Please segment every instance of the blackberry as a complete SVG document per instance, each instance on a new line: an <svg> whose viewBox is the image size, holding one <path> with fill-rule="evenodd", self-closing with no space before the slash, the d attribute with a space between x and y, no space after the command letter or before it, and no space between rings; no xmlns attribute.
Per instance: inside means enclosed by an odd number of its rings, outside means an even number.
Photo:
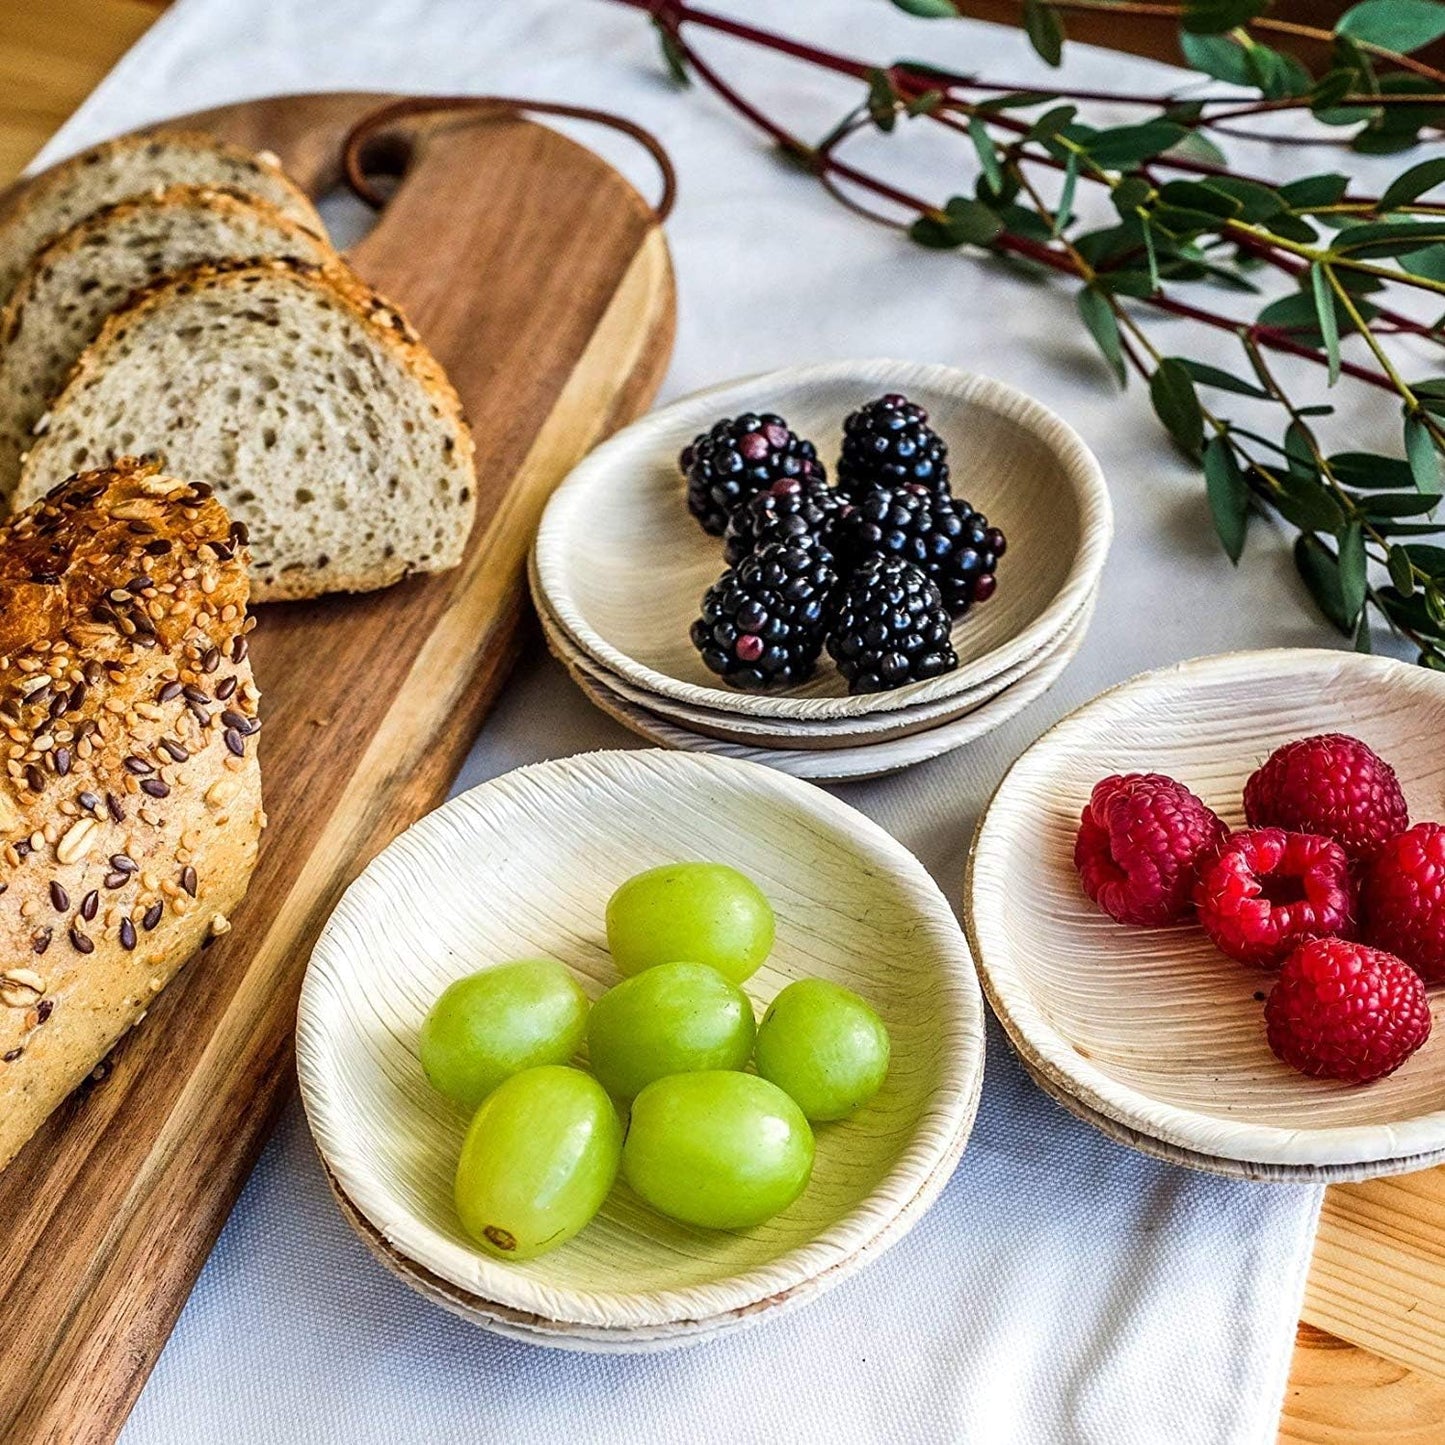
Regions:
<svg viewBox="0 0 1445 1445"><path fill-rule="evenodd" d="M853 694L883 691L953 670L959 663L950 641L950 619L939 590L919 568L899 558L875 557L864 562L847 583L825 642Z"/></svg>
<svg viewBox="0 0 1445 1445"><path fill-rule="evenodd" d="M927 424L927 412L900 394L890 393L859 408L846 417L838 473L838 489L856 498L873 486L893 487L916 482L938 493L947 493L949 478L946 443Z"/></svg>
<svg viewBox="0 0 1445 1445"><path fill-rule="evenodd" d="M1007 545L1003 534L965 501L934 492L917 483L893 489L872 488L837 525L836 550L847 566L856 566L871 556L897 557L922 569L937 586L950 613L956 618L965 614L973 603L986 600L996 590L996 566Z"/></svg>
<svg viewBox="0 0 1445 1445"><path fill-rule="evenodd" d="M802 681L812 674L823 645L826 622L837 581L832 555L814 539L766 544L727 571L703 596L700 616L692 625L691 638L707 667L738 688L753 689Z"/></svg>
<svg viewBox="0 0 1445 1445"><path fill-rule="evenodd" d="M768 543L813 537L830 548L838 523L850 506L820 475L786 478L769 486L733 512L725 536L725 558L729 565L735 565L760 546Z"/></svg>
<svg viewBox="0 0 1445 1445"><path fill-rule="evenodd" d="M746 413L735 418L721 419L681 452L679 464L686 477L688 508L708 533L721 536L732 513L766 487L784 478L826 477L813 444L795 435L778 415Z"/></svg>

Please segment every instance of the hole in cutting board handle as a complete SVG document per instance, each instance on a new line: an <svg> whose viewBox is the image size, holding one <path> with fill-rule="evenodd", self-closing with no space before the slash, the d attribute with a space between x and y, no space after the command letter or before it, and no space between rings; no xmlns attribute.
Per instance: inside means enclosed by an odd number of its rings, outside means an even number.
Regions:
<svg viewBox="0 0 1445 1445"><path fill-rule="evenodd" d="M649 152L662 177L662 191L652 210L660 225L672 210L676 192L676 173L666 149L648 130L625 118L605 111L559 103L496 96L403 97L379 107L358 119L343 141L341 161L345 182L359 199L380 210L403 175L413 155L413 143L405 134L385 129L393 122L410 116L470 111L482 118L525 117L535 114L559 116L601 124L627 135ZM373 177L392 179L389 189L374 183Z"/></svg>

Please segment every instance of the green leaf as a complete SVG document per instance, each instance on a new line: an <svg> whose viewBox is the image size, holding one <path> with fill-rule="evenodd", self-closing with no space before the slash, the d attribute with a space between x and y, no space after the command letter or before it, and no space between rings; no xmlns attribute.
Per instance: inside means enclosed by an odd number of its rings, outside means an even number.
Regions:
<svg viewBox="0 0 1445 1445"><path fill-rule="evenodd" d="M1399 255L1396 259L1400 267L1412 275L1437 282L1445 282L1445 245L1437 244Z"/></svg>
<svg viewBox="0 0 1445 1445"><path fill-rule="evenodd" d="M1184 13L1181 23L1185 32L1202 35L1219 34L1243 25L1260 14L1267 8L1268 0L1185 0Z"/></svg>
<svg viewBox="0 0 1445 1445"><path fill-rule="evenodd" d="M1424 594L1426 609L1432 621L1437 625L1445 624L1445 594L1439 589L1431 585L1426 587Z"/></svg>
<svg viewBox="0 0 1445 1445"><path fill-rule="evenodd" d="M1421 493L1438 497L1442 491L1440 456L1429 430L1417 416L1406 417L1404 425L1404 433L1406 454L1416 486Z"/></svg>
<svg viewBox="0 0 1445 1445"><path fill-rule="evenodd" d="M1354 639L1354 649L1357 653L1368 655L1373 652L1369 613L1362 608L1357 622Z"/></svg>
<svg viewBox="0 0 1445 1445"><path fill-rule="evenodd" d="M1050 109L1034 121L1025 139L1044 142L1053 138L1071 124L1077 113L1077 107L1071 104L1065 104ZM1071 160L1074 153L1070 152Z"/></svg>
<svg viewBox="0 0 1445 1445"><path fill-rule="evenodd" d="M1117 320L1113 310L1105 296L1090 286L1078 292L1077 305L1081 318L1122 386L1127 384L1127 372Z"/></svg>
<svg viewBox="0 0 1445 1445"><path fill-rule="evenodd" d="M1332 455L1328 459L1332 471L1341 484L1354 490L1400 490L1414 486L1413 477L1407 462L1392 457L1362 452L1346 452Z"/></svg>
<svg viewBox="0 0 1445 1445"><path fill-rule="evenodd" d="M1223 166L1227 164L1227 158L1224 151L1199 130L1190 130L1182 139L1161 155L1165 158L1174 158L1201 161L1214 165Z"/></svg>
<svg viewBox="0 0 1445 1445"><path fill-rule="evenodd" d="M1065 34L1062 24L1056 12L1041 0L1025 0L1023 16L1025 32L1035 52L1050 66L1057 67L1060 63Z"/></svg>
<svg viewBox="0 0 1445 1445"><path fill-rule="evenodd" d="M1336 172L1301 178L1278 187L1278 193L1288 206L1302 210L1308 210L1314 207L1332 205L1341 200L1348 190L1349 178Z"/></svg>
<svg viewBox="0 0 1445 1445"><path fill-rule="evenodd" d="M999 234L1002 224L997 214L981 202L965 197L953 197L946 204L942 219L929 216L922 217L910 227L909 234L918 244L937 249L953 249L965 244L986 246Z"/></svg>
<svg viewBox="0 0 1445 1445"><path fill-rule="evenodd" d="M1305 533L1298 538L1294 546L1294 559L1298 572L1322 613L1345 636L1352 636L1354 631L1354 617L1346 612L1341 589L1339 564L1334 554L1313 534Z"/></svg>
<svg viewBox="0 0 1445 1445"><path fill-rule="evenodd" d="M1336 33L1362 43L1398 53L1410 53L1445 35L1445 6L1430 0L1364 0L1344 13L1336 26Z"/></svg>
<svg viewBox="0 0 1445 1445"><path fill-rule="evenodd" d="M1309 268L1313 297L1318 324L1328 362L1328 384L1333 387L1339 379L1341 362L1339 334L1334 294L1329 282L1327 268L1316 261Z"/></svg>
<svg viewBox="0 0 1445 1445"><path fill-rule="evenodd" d="M1178 142L1186 133L1185 128L1172 122L1156 120L1139 124L1116 127L1097 132L1086 144L1089 157L1099 166L1106 169L1128 169L1156 156Z"/></svg>
<svg viewBox="0 0 1445 1445"><path fill-rule="evenodd" d="M1150 377L1149 388L1151 402L1158 417L1180 448L1189 456L1198 456L1201 450L1203 427L1202 412L1192 378L1179 359L1166 357L1161 360Z"/></svg>
<svg viewBox="0 0 1445 1445"><path fill-rule="evenodd" d="M1056 237L1063 232L1072 219L1074 197L1078 176L1078 154L1070 150L1065 166L1065 172L1051 235Z"/></svg>
<svg viewBox="0 0 1445 1445"><path fill-rule="evenodd" d="M1357 620L1364 606L1367 590L1367 560L1362 529L1359 524L1351 522L1338 536L1338 562L1340 593L1343 615L1352 622Z"/></svg>
<svg viewBox="0 0 1445 1445"><path fill-rule="evenodd" d="M1316 112L1333 110L1345 96L1354 92L1357 80L1356 72L1347 68L1337 68L1329 71L1317 81L1309 93L1311 109Z"/></svg>
<svg viewBox="0 0 1445 1445"><path fill-rule="evenodd" d="M1286 520L1305 531L1337 532L1344 523L1343 513L1331 493L1315 478L1288 470L1279 478L1285 490L1273 498L1275 507Z"/></svg>
<svg viewBox="0 0 1445 1445"><path fill-rule="evenodd" d="M874 124L883 132L891 132L895 127L898 95L888 74L881 69L875 68L869 71L868 80L867 109Z"/></svg>
<svg viewBox="0 0 1445 1445"><path fill-rule="evenodd" d="M1427 606L1425 592L1418 590L1408 596L1403 595L1393 587L1388 586L1377 589L1377 598L1385 613L1392 621L1417 633L1439 636L1441 629L1430 615Z"/></svg>
<svg viewBox="0 0 1445 1445"><path fill-rule="evenodd" d="M1262 309L1257 319L1259 325L1290 332L1300 340L1323 346L1324 340L1313 294L1298 293L1279 298ZM1338 297L1333 297L1337 333L1344 335L1355 330L1353 319L1343 309ZM1378 314L1377 309L1364 300L1356 302L1356 307L1367 321Z"/></svg>
<svg viewBox="0 0 1445 1445"><path fill-rule="evenodd" d="M1445 581L1445 547L1418 543L1405 545L1394 549L1405 553L1409 562L1436 581ZM1398 578L1394 578L1392 568L1392 579L1402 592L1408 595L1413 588L1402 583Z"/></svg>
<svg viewBox="0 0 1445 1445"><path fill-rule="evenodd" d="M1414 590L1414 570L1411 557L1404 546L1397 545L1391 547L1387 554L1387 566L1393 585L1407 598Z"/></svg>
<svg viewBox="0 0 1445 1445"><path fill-rule="evenodd" d="M1250 86L1253 82L1242 45L1226 35L1211 35L1195 34L1185 30L1180 33L1179 42L1184 58L1190 67L1211 77L1233 85Z"/></svg>
<svg viewBox="0 0 1445 1445"><path fill-rule="evenodd" d="M1313 76L1300 62L1288 55L1256 41L1250 41L1244 48L1245 64L1251 78L1250 82L1257 87L1266 98L1273 99L1304 95L1313 88Z"/></svg>
<svg viewBox="0 0 1445 1445"><path fill-rule="evenodd" d="M1208 501L1217 535L1232 563L1237 564L1242 554L1246 538L1249 503L1249 490L1247 482L1235 459L1231 448L1224 437L1216 435L1210 438L1203 449L1203 463Z"/></svg>
<svg viewBox="0 0 1445 1445"><path fill-rule="evenodd" d="M1170 206L1200 212L1212 218L1230 219L1243 215L1245 203L1210 182L1178 180L1168 182L1159 188L1160 199Z"/></svg>
<svg viewBox="0 0 1445 1445"><path fill-rule="evenodd" d="M1275 216L1286 209L1286 203L1277 189L1250 179L1228 175L1212 177L1205 184L1234 199L1239 205L1239 213L1243 219L1250 222L1263 221Z"/></svg>
<svg viewBox="0 0 1445 1445"><path fill-rule="evenodd" d="M959 12L951 0L892 0L893 4L901 10L916 17L929 19L944 18L958 18Z"/></svg>
<svg viewBox="0 0 1445 1445"><path fill-rule="evenodd" d="M1431 378L1411 383L1411 389L1425 410L1438 414L1445 414L1445 378Z"/></svg>
<svg viewBox="0 0 1445 1445"><path fill-rule="evenodd" d="M1150 292L1151 296L1158 292L1161 286L1158 257L1152 228L1142 212L1140 218L1143 225L1143 233L1148 265Z"/></svg>
<svg viewBox="0 0 1445 1445"><path fill-rule="evenodd" d="M1339 232L1332 248L1339 254L1384 256L1405 254L1429 245L1445 242L1445 218L1431 221L1407 221L1389 220L1352 226Z"/></svg>
<svg viewBox="0 0 1445 1445"><path fill-rule="evenodd" d="M1214 366L1180 357L1180 363L1196 383L1240 395L1268 400L1269 393L1263 389Z"/></svg>
<svg viewBox="0 0 1445 1445"><path fill-rule="evenodd" d="M996 195L1003 190L1003 174L995 147L986 127L977 116L969 117L968 131L989 189Z"/></svg>
<svg viewBox="0 0 1445 1445"><path fill-rule="evenodd" d="M1380 209L1387 210L1406 204L1445 182L1445 156L1438 156L1412 166L1392 181L1381 196Z"/></svg>
<svg viewBox="0 0 1445 1445"><path fill-rule="evenodd" d="M1433 511L1440 501L1438 496L1413 491L1406 493L1376 493L1360 499L1359 505L1364 514L1373 520L1385 520L1403 517L1424 515Z"/></svg>
<svg viewBox="0 0 1445 1445"><path fill-rule="evenodd" d="M653 23L657 33L659 48L664 64L673 83L680 87L686 87L692 84L685 54L674 33L655 19Z"/></svg>

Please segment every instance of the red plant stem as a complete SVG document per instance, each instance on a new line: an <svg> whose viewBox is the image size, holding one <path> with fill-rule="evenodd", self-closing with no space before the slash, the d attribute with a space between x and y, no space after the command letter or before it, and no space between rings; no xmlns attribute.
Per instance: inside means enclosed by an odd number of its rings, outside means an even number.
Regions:
<svg viewBox="0 0 1445 1445"><path fill-rule="evenodd" d="M697 75L736 110L791 155L806 162L815 174L837 176L920 216L942 218L939 208L807 144L746 100L683 40L675 25L703 13L671 0L616 0L631 7L648 10L667 31ZM1274 328L1242 323L1157 293L1141 300L1152 308L1235 334L1246 330L1262 345L1324 364L1323 354ZM1056 271L1080 279L1076 267L1062 254L1044 244L1004 230L990 244L994 247L1029 259ZM716 27L750 40L756 34L761 44L806 59L825 53L716 17L708 17L720 22ZM1392 382L1383 374L1344 359L1340 372L1375 387L1394 392ZM859 67L863 77L872 68L836 57L824 57L828 68L839 68L830 62Z"/></svg>

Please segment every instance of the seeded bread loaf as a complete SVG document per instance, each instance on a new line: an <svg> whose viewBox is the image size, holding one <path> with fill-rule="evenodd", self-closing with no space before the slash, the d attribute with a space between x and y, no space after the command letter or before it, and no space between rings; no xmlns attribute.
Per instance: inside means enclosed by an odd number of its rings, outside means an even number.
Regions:
<svg viewBox="0 0 1445 1445"><path fill-rule="evenodd" d="M154 285L108 319L51 408L24 462L15 505L27 505L73 471L107 464L122 453L154 455L167 469L213 484L230 513L249 528L253 598L264 602L386 587L409 573L444 570L460 561L476 508L472 445L456 392L401 313L343 268L274 261L200 268Z"/></svg>
<svg viewBox="0 0 1445 1445"><path fill-rule="evenodd" d="M0 305L5 301L31 257L54 237L102 207L178 182L238 189L266 201L303 226L324 235L320 220L306 196L287 178L273 155L249 152L202 133L160 132L126 136L91 147L33 177L0 208Z"/></svg>
<svg viewBox="0 0 1445 1445"><path fill-rule="evenodd" d="M256 710L258 698L247 659L247 578L244 537L206 487L179 482L128 459L114 468L73 477L40 504L0 525L0 721L7 745L0 781L0 1168L99 1061L203 941L230 928L226 917L247 889L262 825Z"/></svg>
<svg viewBox="0 0 1445 1445"><path fill-rule="evenodd" d="M32 429L110 313L160 277L206 262L280 256L320 264L337 260L328 242L269 203L239 193L192 185L176 185L96 211L45 245L24 269L0 315L0 512L5 511L19 477L20 462Z"/></svg>

